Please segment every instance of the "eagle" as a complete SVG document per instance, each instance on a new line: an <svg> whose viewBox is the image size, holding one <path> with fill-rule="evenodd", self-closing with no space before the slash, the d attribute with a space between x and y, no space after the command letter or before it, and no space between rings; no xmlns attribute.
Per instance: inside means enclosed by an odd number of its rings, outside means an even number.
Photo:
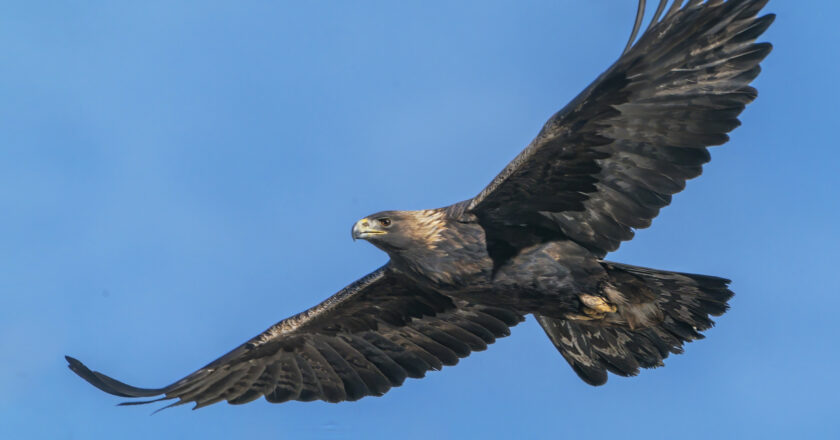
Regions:
<svg viewBox="0 0 840 440"><path fill-rule="evenodd" d="M163 388L139 388L120 382L68 356L69 369L96 387L115 396L138 399L123 404L173 400L167 407L194 402L195 409L223 401L238 405L263 397L272 404L293 400L338 402L382 395L407 380L450 365L510 334L510 329L532 314L558 351L582 380L591 385L604 385L610 372L620 376L634 376L643 368L659 367L670 354L682 353L684 343L699 339L714 324L710 317L724 314L733 295L725 278L632 266L603 259L634 235L634 230L646 227L711 157L706 147L724 144L739 123L738 116L758 94L750 84L759 74L761 63L773 46L755 41L774 21L774 14L757 16L768 0L674 0L661 0L646 30L636 39L646 7L641 0L629 42L619 58L565 107L551 117L530 144L475 197L443 208L409 211L383 211L365 217L352 225L352 238L367 241L388 254L390 261L317 305L276 324L202 368Z"/></svg>

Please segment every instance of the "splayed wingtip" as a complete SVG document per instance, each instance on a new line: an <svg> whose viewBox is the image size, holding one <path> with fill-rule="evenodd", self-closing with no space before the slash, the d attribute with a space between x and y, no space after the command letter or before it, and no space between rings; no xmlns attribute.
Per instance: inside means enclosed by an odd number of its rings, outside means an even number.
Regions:
<svg viewBox="0 0 840 440"><path fill-rule="evenodd" d="M92 385L107 393L122 397L150 397L159 395L164 393L165 389L152 389L140 388L129 385L119 381L99 372L91 370L80 361L70 356L65 356L69 369Z"/></svg>

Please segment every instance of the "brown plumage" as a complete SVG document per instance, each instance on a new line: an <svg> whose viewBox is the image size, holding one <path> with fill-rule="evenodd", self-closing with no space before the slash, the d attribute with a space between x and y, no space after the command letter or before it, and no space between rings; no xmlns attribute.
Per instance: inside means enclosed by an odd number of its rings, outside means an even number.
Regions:
<svg viewBox="0 0 840 440"><path fill-rule="evenodd" d="M356 222L352 237L369 241L390 255L390 262L315 307L276 324L244 344L179 381L158 389L135 388L103 375L68 357L71 369L94 386L117 396L174 399L173 405L194 402L197 408L224 400L237 405L262 397L271 402L321 400L336 402L385 393L409 377L420 377L484 348L532 313L560 352L582 379L595 386L607 381L607 371L626 376L637 374L640 368L654 367L714 324L709 317L723 314L732 295L725 279L637 267L601 260L637 229L646 227L709 159L708 146L724 144L738 123L737 116L757 94L748 84L759 74L759 63L771 50L770 44L754 42L772 22L773 14L756 18L767 0L677 1L665 12L666 0L661 0L652 23L612 66L563 109L551 117L534 140L475 198L443 208L419 211L385 211Z"/></svg>

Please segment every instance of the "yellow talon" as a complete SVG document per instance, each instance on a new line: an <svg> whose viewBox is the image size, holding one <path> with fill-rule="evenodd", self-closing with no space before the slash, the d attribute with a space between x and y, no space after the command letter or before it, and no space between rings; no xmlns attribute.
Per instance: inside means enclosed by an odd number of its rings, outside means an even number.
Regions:
<svg viewBox="0 0 840 440"><path fill-rule="evenodd" d="M585 294L579 296L583 307L581 308L582 314L570 314L566 315L567 319L583 321L596 320L601 320L605 318L607 313L614 313L618 310L616 306L607 302L603 297Z"/></svg>
<svg viewBox="0 0 840 440"><path fill-rule="evenodd" d="M606 314L595 310L594 309L586 308L586 306L583 310L586 315L590 317L590 319L592 319L599 320L604 318Z"/></svg>
<svg viewBox="0 0 840 440"><path fill-rule="evenodd" d="M609 303L604 299L600 297L592 295L584 294L579 297L584 306L584 312L588 315L592 316L598 314L615 313L617 310L616 306Z"/></svg>

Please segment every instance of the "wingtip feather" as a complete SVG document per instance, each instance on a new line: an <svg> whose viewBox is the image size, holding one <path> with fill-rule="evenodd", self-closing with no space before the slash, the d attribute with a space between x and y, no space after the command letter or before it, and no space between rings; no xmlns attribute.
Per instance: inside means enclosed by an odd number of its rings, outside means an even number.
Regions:
<svg viewBox="0 0 840 440"><path fill-rule="evenodd" d="M92 371L80 361L70 356L65 355L65 358L68 363L68 368L80 377L92 385L101 390L110 394L122 397L150 397L162 394L164 389L148 389L131 386L96 371Z"/></svg>

